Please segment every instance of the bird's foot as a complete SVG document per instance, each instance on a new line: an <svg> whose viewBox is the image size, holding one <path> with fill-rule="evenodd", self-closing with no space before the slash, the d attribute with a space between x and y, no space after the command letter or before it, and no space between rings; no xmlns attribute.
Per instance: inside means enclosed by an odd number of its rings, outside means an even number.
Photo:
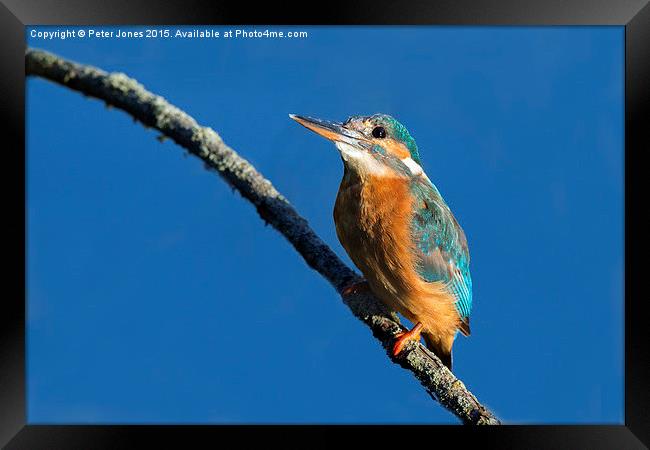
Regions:
<svg viewBox="0 0 650 450"><path fill-rule="evenodd" d="M349 285L344 288L341 292L341 296L347 296L349 295L367 291L370 289L368 283L365 279L364 281L356 282Z"/></svg>
<svg viewBox="0 0 650 450"><path fill-rule="evenodd" d="M417 342L420 340L420 336L423 326L419 321L410 331L400 333L396 336L397 340L393 347L393 356L397 356L404 348L408 343L412 341Z"/></svg>

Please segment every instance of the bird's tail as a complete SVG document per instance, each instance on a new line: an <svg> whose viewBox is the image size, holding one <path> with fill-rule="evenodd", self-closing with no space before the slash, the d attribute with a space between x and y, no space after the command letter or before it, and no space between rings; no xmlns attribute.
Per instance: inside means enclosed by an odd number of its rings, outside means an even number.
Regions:
<svg viewBox="0 0 650 450"><path fill-rule="evenodd" d="M422 334L426 345L428 349L434 352L446 367L450 370L452 370L452 353L453 337L449 340L444 339L442 340L437 336L427 333Z"/></svg>

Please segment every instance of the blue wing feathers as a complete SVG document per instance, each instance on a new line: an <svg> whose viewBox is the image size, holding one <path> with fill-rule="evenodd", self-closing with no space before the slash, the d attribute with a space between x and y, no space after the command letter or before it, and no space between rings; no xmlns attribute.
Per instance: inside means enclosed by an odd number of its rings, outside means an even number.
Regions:
<svg viewBox="0 0 650 450"><path fill-rule="evenodd" d="M469 334L469 318L472 308L472 283L469 268L469 253L464 232L445 203L437 189L426 177L413 177L411 189L418 202L413 215L411 226L411 232L418 255L418 273L425 280L430 282L441 281L447 284L449 291L456 297L456 307L461 318L465 322L466 334Z"/></svg>

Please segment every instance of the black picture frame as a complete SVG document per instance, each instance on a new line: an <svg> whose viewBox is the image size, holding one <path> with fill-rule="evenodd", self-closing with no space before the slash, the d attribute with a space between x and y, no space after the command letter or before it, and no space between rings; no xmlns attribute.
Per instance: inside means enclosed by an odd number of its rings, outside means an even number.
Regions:
<svg viewBox="0 0 650 450"><path fill-rule="evenodd" d="M156 2L148 0L72 0L66 1L30 0L0 0L0 90L3 100L0 104L4 163L2 215L5 245L4 295L0 333L0 444L12 449L63 448L120 448L161 443L164 448L183 446L198 437L209 446L226 442L224 435L241 446L247 443L295 440L304 443L325 443L329 434L359 432L365 435L366 445L373 440L384 442L390 437L399 437L405 445L435 445L443 439L460 448L470 445L504 448L572 448L609 449L646 448L650 443L650 363L647 337L643 339L643 331L649 320L647 303L640 286L645 267L641 258L644 222L637 219L636 206L641 200L641 155L649 150L650 86L650 7L647 0L582 0L512 1L460 0L396 2L376 1L334 2L290 5L271 2L216 2L192 0L181 2ZM447 426L428 427L332 426L46 426L26 425L25 356L25 72L25 25L140 24L305 24L496 25L617 25L625 27L625 419L624 425L546 426L507 426L482 428Z"/></svg>

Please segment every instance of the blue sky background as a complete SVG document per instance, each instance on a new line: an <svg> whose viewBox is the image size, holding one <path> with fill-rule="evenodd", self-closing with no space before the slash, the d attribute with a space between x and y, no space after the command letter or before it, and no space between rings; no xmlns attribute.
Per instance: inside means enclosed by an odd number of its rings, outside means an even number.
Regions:
<svg viewBox="0 0 650 450"><path fill-rule="evenodd" d="M268 177L341 257L351 262L336 239L331 211L343 168L334 146L288 119L289 112L342 121L351 114L389 113L405 124L418 143L425 168L465 230L470 244L475 305L470 339L458 337L454 349L455 372L477 397L508 423L623 423L623 27L354 27L270 27L274 30L307 30L308 39L166 40L75 39L44 41L27 37L28 44L107 70L125 72L220 133L224 140ZM390 362L367 328L354 318L331 287L271 227L265 227L252 206L172 142L161 143L126 114L41 79L27 81L27 194L28 422L43 423L458 423L454 417L430 399L412 375Z"/></svg>

